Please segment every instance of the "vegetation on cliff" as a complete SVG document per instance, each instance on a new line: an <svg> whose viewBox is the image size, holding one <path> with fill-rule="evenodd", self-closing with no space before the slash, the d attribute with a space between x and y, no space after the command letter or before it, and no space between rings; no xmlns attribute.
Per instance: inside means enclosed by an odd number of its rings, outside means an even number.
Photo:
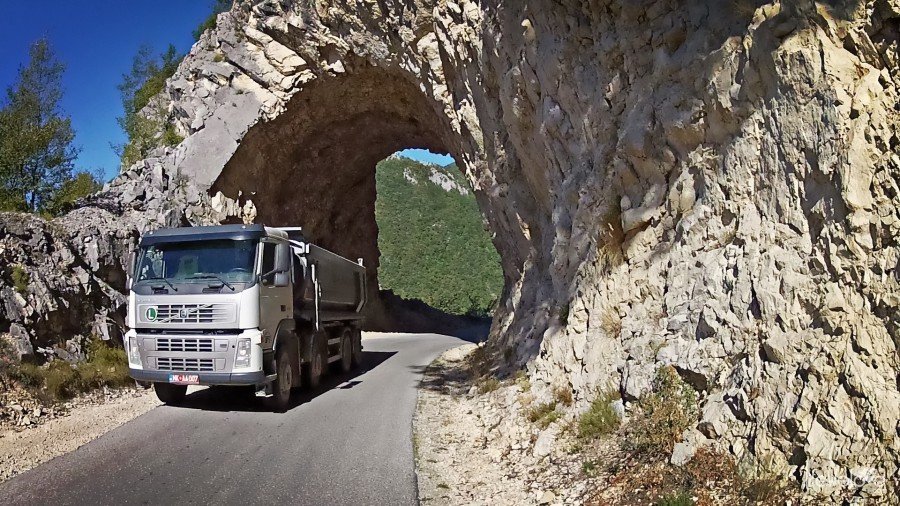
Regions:
<svg viewBox="0 0 900 506"><path fill-rule="evenodd" d="M382 288L390 289L402 297L419 299L434 307L452 314L489 315L502 290L503 282L498 253L492 244L474 197L465 180L454 165L443 167L422 164L407 158L393 157L379 163L376 172L377 197L376 204L376 219L379 227L378 242L380 253L379 278Z"/></svg>
<svg viewBox="0 0 900 506"><path fill-rule="evenodd" d="M10 85L0 103L0 211L25 211L57 214L67 204L85 195L81 190L95 188L98 182L92 174L82 171L76 171L73 164L79 150L74 143L75 134L68 116L61 110L60 103L63 95L62 78L66 66L57 58L47 39L40 39L30 46L28 62L20 67L15 82Z"/></svg>

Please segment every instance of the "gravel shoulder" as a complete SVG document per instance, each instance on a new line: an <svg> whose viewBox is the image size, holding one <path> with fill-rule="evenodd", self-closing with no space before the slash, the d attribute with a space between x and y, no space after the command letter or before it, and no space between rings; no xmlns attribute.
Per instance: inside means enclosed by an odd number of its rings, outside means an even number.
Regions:
<svg viewBox="0 0 900 506"><path fill-rule="evenodd" d="M583 463L588 457L584 450L573 451L574 439L570 437L571 421L560 420L542 428L527 420L523 413L523 405L527 405L529 394L522 384L508 383L486 393L479 392L466 367L466 357L476 349L477 345L465 345L445 352L427 368L419 393L414 425L417 476L420 502L427 505L493 505L581 504L589 499L590 491L596 490L600 475L588 476L583 470Z"/></svg>
<svg viewBox="0 0 900 506"><path fill-rule="evenodd" d="M80 406L69 411L66 415L52 419L36 427L7 429L0 432L0 481L6 480L61 455L68 453L101 436L111 430L160 405L152 390L124 390L118 395L103 403Z"/></svg>

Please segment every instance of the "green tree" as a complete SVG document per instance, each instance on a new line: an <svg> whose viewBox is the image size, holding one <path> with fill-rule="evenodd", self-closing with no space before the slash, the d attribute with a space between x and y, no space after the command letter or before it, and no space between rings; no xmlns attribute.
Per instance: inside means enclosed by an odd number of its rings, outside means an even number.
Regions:
<svg viewBox="0 0 900 506"><path fill-rule="evenodd" d="M124 115L116 119L126 134L128 140L122 145L115 146L120 156L122 166L126 167L146 157L150 151L162 145L177 145L181 140L168 120L167 113L161 104L153 104L152 99L164 89L166 80L173 75L182 59L174 46L170 44L166 51L157 56L149 46L142 46L134 57L130 72L122 76L122 83L118 86L121 96Z"/></svg>
<svg viewBox="0 0 900 506"><path fill-rule="evenodd" d="M200 39L200 38L204 32L210 29L215 28L218 14L228 11L231 7L233 3L233 0L215 0L213 3L212 12L192 33L195 41Z"/></svg>
<svg viewBox="0 0 900 506"><path fill-rule="evenodd" d="M45 212L52 216L57 216L70 209L77 200L95 193L101 190L103 186L100 170L93 174L86 171L78 171L70 178L66 180L52 196L44 208Z"/></svg>
<svg viewBox="0 0 900 506"><path fill-rule="evenodd" d="M40 210L47 200L70 176L78 150L73 144L75 132L72 128L70 119L61 112L60 101L63 93L61 82L65 67L56 57L48 41L41 38L30 47L28 64L20 67L16 81L7 90L0 112L0 189L1 207L8 210L25 210L34 212Z"/></svg>

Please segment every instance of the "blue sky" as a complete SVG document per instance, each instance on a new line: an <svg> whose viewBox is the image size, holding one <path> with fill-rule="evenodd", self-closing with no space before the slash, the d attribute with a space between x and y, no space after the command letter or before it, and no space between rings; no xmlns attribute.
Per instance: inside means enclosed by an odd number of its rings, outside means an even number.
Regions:
<svg viewBox="0 0 900 506"><path fill-rule="evenodd" d="M71 117L81 151L76 165L80 169L103 169L108 180L118 172L118 160L109 143L122 143L124 136L116 122L116 117L121 115L121 104L117 86L121 81L121 76L130 69L132 58L142 44L148 44L159 52L172 42L180 52L187 52L193 42L192 31L212 10L211 0L91 0L79 1L47 0L39 2L26 2L19 0L0 0L0 87L4 91L15 79L19 66L26 63L28 46L42 36L49 39L57 55L65 64L63 110ZM422 150L406 150L404 155L424 161L443 164L453 162L450 157L432 154Z"/></svg>

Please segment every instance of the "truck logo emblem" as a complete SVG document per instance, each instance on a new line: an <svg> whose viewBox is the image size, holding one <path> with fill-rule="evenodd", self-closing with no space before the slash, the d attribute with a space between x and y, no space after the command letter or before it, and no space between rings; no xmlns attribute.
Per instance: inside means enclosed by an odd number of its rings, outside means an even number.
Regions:
<svg viewBox="0 0 900 506"><path fill-rule="evenodd" d="M156 320L158 315L156 307L150 306L146 311L146 317L148 321L154 321Z"/></svg>
<svg viewBox="0 0 900 506"><path fill-rule="evenodd" d="M192 312L188 309L181 309L179 313L179 315L181 319L185 319L189 317L191 313Z"/></svg>

